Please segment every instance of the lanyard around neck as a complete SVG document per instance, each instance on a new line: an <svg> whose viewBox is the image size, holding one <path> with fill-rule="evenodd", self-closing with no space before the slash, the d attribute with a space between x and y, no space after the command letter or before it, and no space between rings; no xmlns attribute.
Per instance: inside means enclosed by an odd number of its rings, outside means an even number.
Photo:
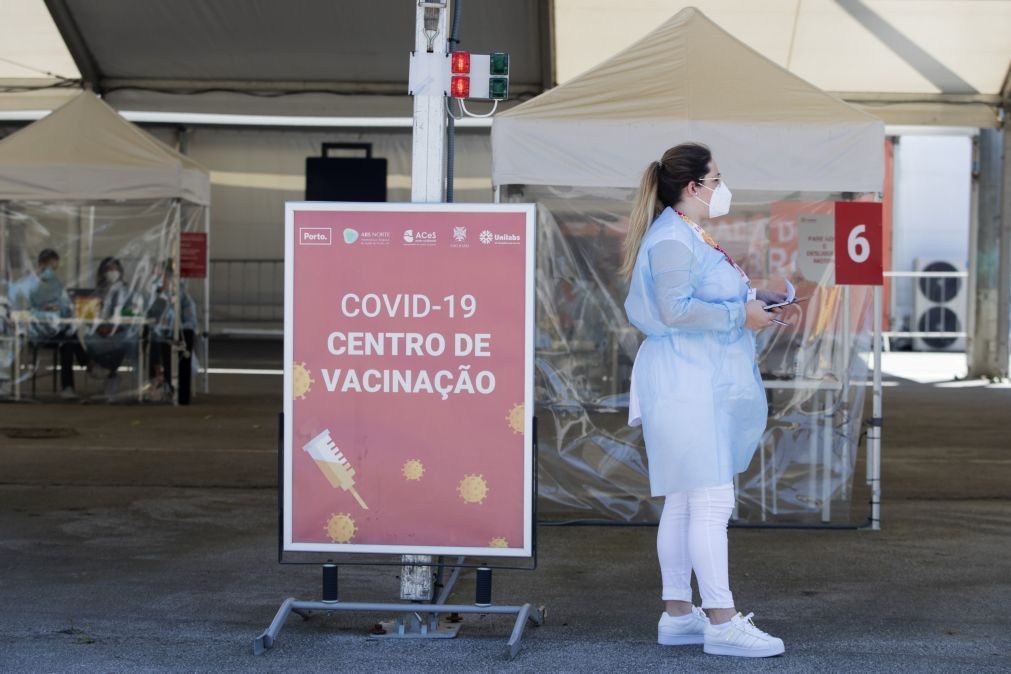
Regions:
<svg viewBox="0 0 1011 674"><path fill-rule="evenodd" d="M676 213L700 235L706 243L725 256L726 260L740 273L745 282L749 282L749 278L742 268L735 262L730 254L724 249L698 224L693 221L685 214L677 209L673 209Z"/></svg>

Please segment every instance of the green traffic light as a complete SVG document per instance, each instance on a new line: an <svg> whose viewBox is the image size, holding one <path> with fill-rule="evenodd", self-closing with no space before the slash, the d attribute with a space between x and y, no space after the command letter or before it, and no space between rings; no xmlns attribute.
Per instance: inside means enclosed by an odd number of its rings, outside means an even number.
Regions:
<svg viewBox="0 0 1011 674"><path fill-rule="evenodd" d="M494 100L503 100L508 98L508 78L504 77L491 77L489 80L489 97Z"/></svg>
<svg viewBox="0 0 1011 674"><path fill-rule="evenodd" d="M495 52L490 55L490 75L507 76L509 72L509 58L508 53L502 52Z"/></svg>

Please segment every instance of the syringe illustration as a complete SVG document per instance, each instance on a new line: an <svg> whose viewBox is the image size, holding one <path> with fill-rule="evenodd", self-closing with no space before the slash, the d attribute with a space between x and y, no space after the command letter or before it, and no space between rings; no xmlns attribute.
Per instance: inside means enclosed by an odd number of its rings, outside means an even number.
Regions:
<svg viewBox="0 0 1011 674"><path fill-rule="evenodd" d="M346 458L331 439L329 430L325 430L302 447L312 458L334 488L339 487L345 491L350 491L362 508L367 510L369 508L354 487L354 480L355 470L351 467Z"/></svg>

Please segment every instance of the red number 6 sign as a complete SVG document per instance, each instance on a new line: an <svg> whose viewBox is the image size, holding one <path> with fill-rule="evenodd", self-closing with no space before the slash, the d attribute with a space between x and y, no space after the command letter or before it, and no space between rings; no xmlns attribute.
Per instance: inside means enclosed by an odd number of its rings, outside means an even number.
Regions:
<svg viewBox="0 0 1011 674"><path fill-rule="evenodd" d="M882 204L865 202L835 202L835 263L836 283L846 285L883 285L882 249Z"/></svg>

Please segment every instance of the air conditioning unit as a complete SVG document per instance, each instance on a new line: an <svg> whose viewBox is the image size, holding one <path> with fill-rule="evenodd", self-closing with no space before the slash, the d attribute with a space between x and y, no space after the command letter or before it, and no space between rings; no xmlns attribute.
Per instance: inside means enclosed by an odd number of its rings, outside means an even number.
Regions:
<svg viewBox="0 0 1011 674"><path fill-rule="evenodd" d="M919 277L914 279L913 317L911 330L915 332L965 332L967 311L967 277ZM918 337L914 340L914 349L920 351L965 351L965 339L958 337ZM918 258L914 260L914 270L925 272L965 272L965 266L962 262L947 260L934 260Z"/></svg>

